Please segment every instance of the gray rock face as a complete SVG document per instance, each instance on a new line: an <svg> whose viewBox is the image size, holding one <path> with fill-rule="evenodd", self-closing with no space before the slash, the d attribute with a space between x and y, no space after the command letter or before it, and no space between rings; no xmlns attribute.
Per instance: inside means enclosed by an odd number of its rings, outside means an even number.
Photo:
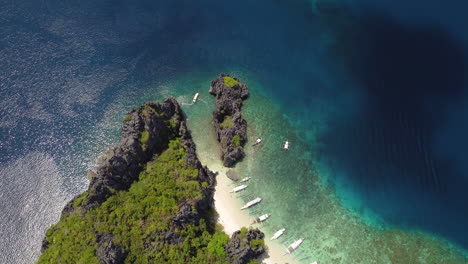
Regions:
<svg viewBox="0 0 468 264"><path fill-rule="evenodd" d="M188 163L198 169L198 181L207 182L208 186L202 188L202 198L198 200L182 203L176 215L171 218L171 229L157 231L154 235L150 235L144 243L145 248L151 248L153 243L156 239L165 244L180 244L184 239L179 235L177 230L183 229L188 224L199 224L200 220L212 214L214 203L213 195L216 182L216 174L210 171L207 167L203 167L196 155L196 148L185 122L180 106L174 98L170 98L160 104L151 102L146 103L137 110L130 110L123 126L122 137L119 145L108 151L98 159L98 167L95 173L91 171L86 174L90 180L90 185L87 191L88 195L81 203L79 207L85 209L89 209L99 206L112 194L112 190L127 190L138 177L144 166L154 155L166 149L171 134L178 134L187 154L185 158ZM257 229L250 230L244 238L239 238L240 231L235 232L230 243L226 246L226 250L232 263L246 263L251 259L256 258L264 252L263 248L250 248L249 244L251 240L264 238L263 233ZM126 252L113 242L113 234L103 234L95 233L97 245L96 254L102 264L113 264L124 263L126 256ZM75 198L67 204L62 213L63 217L70 216L76 209L74 205ZM49 245L45 238L41 247L43 252ZM142 140L142 133L147 133L147 140Z"/></svg>
<svg viewBox="0 0 468 264"><path fill-rule="evenodd" d="M239 231L234 232L229 243L225 246L225 250L229 257L229 262L233 264L246 264L251 260L257 258L265 252L265 247L250 247L250 242L254 240L259 240L264 239L264 233L257 229L253 229L248 231L244 238Z"/></svg>
<svg viewBox="0 0 468 264"><path fill-rule="evenodd" d="M96 250L96 255L99 259L101 263L106 264L115 264L122 263L125 259L125 255L121 249L121 248L114 244L113 239L113 234L95 234L97 243L98 241L98 246Z"/></svg>
<svg viewBox="0 0 468 264"><path fill-rule="evenodd" d="M176 134L180 136L181 142L185 147L186 153L186 161L199 170L198 178L200 182L204 181L208 183L207 187L202 188L202 199L180 205L178 213L171 219L173 228L162 235L164 244L179 244L182 240L174 230L177 228L184 228L186 224L198 224L203 215L208 215L214 206L213 194L216 181L215 174L206 167L202 166L196 155L196 148L189 131L184 120L183 114L177 101L172 97L161 103L148 102L138 109L130 111L125 119L122 132L122 137L118 146L109 150L98 159L98 167L96 172L88 171L87 176L90 181L87 198L82 201L79 207L89 209L99 206L112 194L112 190L127 190L138 177L144 166L154 155L166 149L169 142L169 135ZM113 243L113 234L96 234L96 240L99 244L95 255L104 263L123 263L126 254ZM75 198L67 204L62 212L62 218L71 215L76 209L74 205ZM42 246L42 252L49 246L48 242L44 239ZM143 133L147 133L146 140L142 139Z"/></svg>
<svg viewBox="0 0 468 264"><path fill-rule="evenodd" d="M118 146L106 152L107 153L98 159L98 167L96 173L88 173L90 177L90 184L88 190L88 197L82 202L81 206L86 209L93 208L103 203L111 194L111 190L127 190L130 186L137 178L143 167L152 157L155 153L159 153L166 147L169 140L168 136L171 129L186 128L180 132L189 133L182 121L183 115L178 102L173 98L169 98L162 103L150 102L146 103L137 110L131 110L124 121L121 140ZM73 199L65 207L61 216L67 216L74 212ZM143 133L147 133L147 141L143 143L141 142ZM171 128L167 122L173 122L176 128Z"/></svg>
<svg viewBox="0 0 468 264"><path fill-rule="evenodd" d="M227 177L233 181L237 182L238 180L239 182L239 178L236 172L232 170L228 170L226 174Z"/></svg>
<svg viewBox="0 0 468 264"><path fill-rule="evenodd" d="M244 100L248 98L248 89L246 85L242 83L237 79L225 74L221 74L219 77L211 82L211 87L209 92L216 97L216 108L213 114L213 119L218 142L221 144L222 156L221 158L225 167L232 167L241 159L245 156L243 147L247 139L247 123L241 114L241 108Z"/></svg>

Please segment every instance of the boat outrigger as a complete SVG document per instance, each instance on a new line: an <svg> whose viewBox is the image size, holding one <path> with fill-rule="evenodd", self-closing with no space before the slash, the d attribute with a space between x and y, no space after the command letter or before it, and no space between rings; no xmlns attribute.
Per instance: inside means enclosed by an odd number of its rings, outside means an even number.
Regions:
<svg viewBox="0 0 468 264"><path fill-rule="evenodd" d="M199 95L199 93L196 93L193 98L193 103L196 103L198 99Z"/></svg>
<svg viewBox="0 0 468 264"><path fill-rule="evenodd" d="M250 201L244 205L244 206L240 208L241 210L246 209L255 205L259 203L262 199L258 197L256 198L255 199Z"/></svg>
<svg viewBox="0 0 468 264"><path fill-rule="evenodd" d="M234 188L230 191L230 193L234 193L239 192L247 188L247 185L241 185L239 186L238 186Z"/></svg>
<svg viewBox="0 0 468 264"><path fill-rule="evenodd" d="M294 242L287 248L286 253L286 254L290 254L291 253L295 250L301 245L304 240L304 238L300 238L302 239L297 240Z"/></svg>
<svg viewBox="0 0 468 264"><path fill-rule="evenodd" d="M260 223L263 222L268 219L271 215L272 214L265 214L263 215L262 215L253 221L252 224Z"/></svg>
<svg viewBox="0 0 468 264"><path fill-rule="evenodd" d="M274 234L271 239L272 240L274 240L278 238L283 235L286 229L284 228L281 229Z"/></svg>
<svg viewBox="0 0 468 264"><path fill-rule="evenodd" d="M246 177L244 178L238 182L242 183L245 182L246 182L250 180L250 177Z"/></svg>
<svg viewBox="0 0 468 264"><path fill-rule="evenodd" d="M284 141L283 148L283 149L288 150L289 150L290 144L290 142L288 141Z"/></svg>
<svg viewBox="0 0 468 264"><path fill-rule="evenodd" d="M256 139L255 143L252 144L252 146L254 146L258 145L262 143L262 139L258 138L259 139Z"/></svg>

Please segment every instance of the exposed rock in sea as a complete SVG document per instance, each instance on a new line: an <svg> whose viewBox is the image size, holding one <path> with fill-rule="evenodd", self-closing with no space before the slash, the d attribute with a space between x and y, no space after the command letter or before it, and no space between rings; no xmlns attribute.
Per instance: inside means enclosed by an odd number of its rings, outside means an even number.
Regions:
<svg viewBox="0 0 468 264"><path fill-rule="evenodd" d="M252 229L247 231L246 230L242 230L234 232L229 243L225 246L225 250L229 256L229 263L236 264L247 264L250 260L255 259L262 255L265 251L263 242L264 237L264 233L257 229ZM261 241L259 244L255 245L255 242L258 242Z"/></svg>
<svg viewBox="0 0 468 264"><path fill-rule="evenodd" d="M220 142L221 146L222 154L221 158L225 167L232 167L245 155L243 147L247 139L247 121L242 117L241 108L244 100L248 98L248 89L246 85L242 83L236 78L226 74L221 74L219 77L211 82L211 86L209 92L216 97L216 108L213 114L213 119L218 142Z"/></svg>
<svg viewBox="0 0 468 264"><path fill-rule="evenodd" d="M238 181L239 179L239 178L237 174L234 170L228 170L226 174L227 177L233 181Z"/></svg>

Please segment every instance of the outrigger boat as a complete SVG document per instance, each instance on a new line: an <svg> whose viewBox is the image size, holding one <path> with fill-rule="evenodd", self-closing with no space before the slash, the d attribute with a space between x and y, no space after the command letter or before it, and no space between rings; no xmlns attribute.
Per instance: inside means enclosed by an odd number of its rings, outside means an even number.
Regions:
<svg viewBox="0 0 468 264"><path fill-rule="evenodd" d="M256 198L255 199L250 201L244 205L244 206L240 208L241 210L246 209L259 203L262 199L258 197Z"/></svg>
<svg viewBox="0 0 468 264"><path fill-rule="evenodd" d="M242 183L245 182L246 182L250 180L250 177L246 177L244 178L238 182Z"/></svg>
<svg viewBox="0 0 468 264"><path fill-rule="evenodd" d="M255 143L252 144L252 146L255 146L262 143L262 139L258 138L259 139L256 139Z"/></svg>
<svg viewBox="0 0 468 264"><path fill-rule="evenodd" d="M286 251L287 253L285 254L289 254L291 253L299 247L304 240L304 238L300 238L302 239L297 240L290 245L287 249Z"/></svg>
<svg viewBox="0 0 468 264"><path fill-rule="evenodd" d="M247 188L247 185L240 185L240 186L233 188L230 192L230 193L234 193L239 192Z"/></svg>
<svg viewBox="0 0 468 264"><path fill-rule="evenodd" d="M283 148L283 149L288 150L289 150L290 144L290 142L288 141L284 141Z"/></svg>
<svg viewBox="0 0 468 264"><path fill-rule="evenodd" d="M271 215L272 214L266 214L262 215L253 221L252 224L260 223L268 219Z"/></svg>
<svg viewBox="0 0 468 264"><path fill-rule="evenodd" d="M281 229L278 231L272 236L271 240L274 240L278 238L283 235L286 229L284 228L282 229Z"/></svg>
<svg viewBox="0 0 468 264"><path fill-rule="evenodd" d="M193 103L196 103L198 99L199 95L199 93L196 93L193 98Z"/></svg>

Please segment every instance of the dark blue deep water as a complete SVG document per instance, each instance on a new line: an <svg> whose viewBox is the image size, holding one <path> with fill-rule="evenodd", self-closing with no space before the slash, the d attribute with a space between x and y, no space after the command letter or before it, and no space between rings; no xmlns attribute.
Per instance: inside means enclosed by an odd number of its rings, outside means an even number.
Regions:
<svg viewBox="0 0 468 264"><path fill-rule="evenodd" d="M320 120L328 125L317 133L320 143L309 147L320 154L313 157L331 172L329 182L335 189L338 196L349 202L344 205L359 212L360 207L370 210L391 225L430 232L468 249L468 234L464 225L468 222L468 137L468 95L467 91L468 55L468 2L388 0L296 1L277 0L265 1L146 1L114 0L92 1L12 1L0 0L0 237L1 263L32 263L37 257L44 230L57 219L65 202L86 187L85 172L93 163L98 154L117 141L120 122L103 123L109 113L123 114L127 108L141 103L137 99L162 83L178 78L191 71L220 72L235 68L255 76L266 88L265 94L286 113L294 118L306 138Z"/></svg>

